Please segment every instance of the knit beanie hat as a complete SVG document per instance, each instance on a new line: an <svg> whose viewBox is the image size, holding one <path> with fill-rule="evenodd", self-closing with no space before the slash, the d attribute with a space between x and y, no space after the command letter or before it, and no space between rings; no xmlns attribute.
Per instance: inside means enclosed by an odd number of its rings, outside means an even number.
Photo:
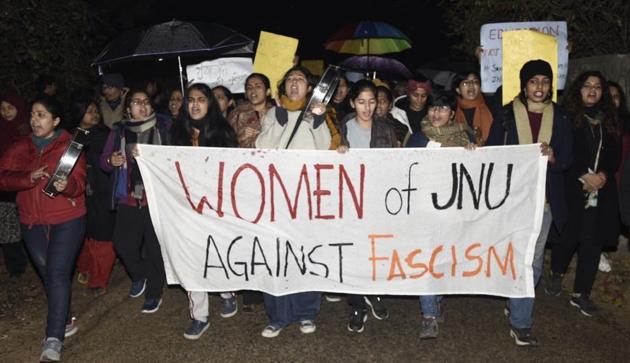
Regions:
<svg viewBox="0 0 630 363"><path fill-rule="evenodd" d="M525 88L528 81L532 78L537 75L542 75L546 76L551 80L553 80L553 72L551 67L549 63L540 59L535 60L530 60L524 64L520 71L520 81L521 89Z"/></svg>
<svg viewBox="0 0 630 363"><path fill-rule="evenodd" d="M111 74L106 74L102 76L102 84L121 89L123 88L125 83L122 74L118 73L109 73Z"/></svg>

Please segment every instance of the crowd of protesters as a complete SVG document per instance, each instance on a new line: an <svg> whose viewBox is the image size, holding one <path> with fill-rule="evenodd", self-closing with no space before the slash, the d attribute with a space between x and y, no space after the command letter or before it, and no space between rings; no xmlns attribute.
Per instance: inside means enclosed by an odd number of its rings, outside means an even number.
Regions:
<svg viewBox="0 0 630 363"><path fill-rule="evenodd" d="M104 74L97 92L82 90L75 92L67 113L57 99L54 79L45 75L36 82L37 98L28 106L24 98L11 91L2 93L0 109L0 242L10 278L18 278L25 271L27 259L24 246L45 288L48 303L47 324L41 360L59 361L64 339L76 333L79 327L71 312L71 286L74 276L97 296L105 295L116 258L121 260L130 278L129 298L144 297L141 313L155 313L161 306L165 275L160 245L152 224L142 178L136 162L137 144L329 150L345 153L349 148L464 147L470 150L489 145L541 144L541 153L548 158L544 214L532 264L535 284L546 274L544 292L557 297L563 292L563 277L574 253L578 255L577 271L569 303L586 316L595 316L600 310L590 297L603 248L616 247L621 222L630 222L630 164L623 163L630 147L630 120L623 89L596 70L581 73L565 92L559 105L551 101L554 90L552 67L544 60L530 60L520 69L520 93L504 106L482 94L479 73L467 70L453 78L452 86L439 87L421 74L399 83L399 87L379 80L362 79L354 83L342 76L330 104L314 104L312 122L299 122L317 80L308 69L297 65L288 70L278 85L278 98L272 98L270 81L264 74L253 73L245 80L245 93L237 98L226 86L209 87L199 83L189 85L183 94L177 86L160 93L154 80L129 90L121 73ZM263 304L269 320L261 335L271 339L295 321L303 334L314 333L323 293L315 291L279 296L243 290L241 308L251 312L253 304ZM510 322L510 335L518 346L534 346L539 344L532 331L534 298L510 298L504 311ZM369 311L378 320L390 317L382 296L346 295L350 310L347 329L355 333L363 332ZM41 193L77 128L90 131L84 151L69 175L54 181L55 197ZM188 292L191 319L183 337L197 341L209 327L209 300L207 292ZM438 337L442 296L420 296L421 317L420 338L429 339ZM221 292L221 317L228 318L238 313L237 292ZM543 272L544 249L551 231L555 234L549 274ZM341 301L341 296L324 294L327 301Z"/></svg>

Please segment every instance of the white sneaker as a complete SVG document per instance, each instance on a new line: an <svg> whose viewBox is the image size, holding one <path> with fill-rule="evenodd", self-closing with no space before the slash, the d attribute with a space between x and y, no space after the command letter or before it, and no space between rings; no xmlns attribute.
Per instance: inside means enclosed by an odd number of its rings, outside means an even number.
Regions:
<svg viewBox="0 0 630 363"><path fill-rule="evenodd" d="M604 272L606 273L611 271L612 269L610 260L607 257L605 253L601 253L600 258L599 265L598 267L599 271Z"/></svg>
<svg viewBox="0 0 630 363"><path fill-rule="evenodd" d="M261 335L266 338L272 338L277 337L280 333L282 329L283 328L272 325L267 325L262 332Z"/></svg>
<svg viewBox="0 0 630 363"><path fill-rule="evenodd" d="M316 325L314 321L310 320L304 320L300 322L300 330L303 334L307 334L314 333L316 330Z"/></svg>

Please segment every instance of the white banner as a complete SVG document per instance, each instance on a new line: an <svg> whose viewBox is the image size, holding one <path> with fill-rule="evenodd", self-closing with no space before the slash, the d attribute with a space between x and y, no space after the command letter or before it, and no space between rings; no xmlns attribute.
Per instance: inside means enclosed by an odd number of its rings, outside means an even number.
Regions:
<svg viewBox="0 0 630 363"><path fill-rule="evenodd" d="M251 58L233 57L231 58L221 58L210 61L205 61L195 65L190 65L186 67L187 80L189 84L198 83L204 83L212 88L221 85L227 88L233 93L244 93L245 79L252 73L253 67Z"/></svg>
<svg viewBox="0 0 630 363"><path fill-rule="evenodd" d="M483 50L480 61L481 69L480 73L483 93L494 93L498 87L502 84L502 32L510 30L528 29L538 31L556 37L558 44L558 84L553 86L560 90L564 89L568 70L568 55L567 24L563 21L544 21L540 22L527 22L495 23L482 25L480 33L480 43Z"/></svg>
<svg viewBox="0 0 630 363"><path fill-rule="evenodd" d="M483 294L516 297L535 296L531 263L542 219L545 189L546 157L541 156L539 145L486 147L471 151L460 148L428 149L354 149L343 155L332 151L232 149L140 145L139 164L147 193L152 220L162 248L168 284L180 284L190 291L231 291L243 289L259 290L278 295L307 291L331 291L343 293L407 295L436 294Z"/></svg>

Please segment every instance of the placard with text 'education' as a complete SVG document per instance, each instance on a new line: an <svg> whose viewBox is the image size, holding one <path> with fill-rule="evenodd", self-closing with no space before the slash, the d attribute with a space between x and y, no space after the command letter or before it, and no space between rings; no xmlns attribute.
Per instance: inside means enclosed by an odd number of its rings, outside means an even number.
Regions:
<svg viewBox="0 0 630 363"><path fill-rule="evenodd" d="M406 295L437 294L483 294L516 297L534 296L531 262L542 219L545 189L546 157L541 156L539 145L487 147L471 151L460 148L430 149L354 149L345 154L328 151L235 149L140 145L139 165L146 188L151 216L162 249L168 284L182 284L187 291L210 291L259 290L278 295L307 291L333 291L341 293Z"/></svg>

